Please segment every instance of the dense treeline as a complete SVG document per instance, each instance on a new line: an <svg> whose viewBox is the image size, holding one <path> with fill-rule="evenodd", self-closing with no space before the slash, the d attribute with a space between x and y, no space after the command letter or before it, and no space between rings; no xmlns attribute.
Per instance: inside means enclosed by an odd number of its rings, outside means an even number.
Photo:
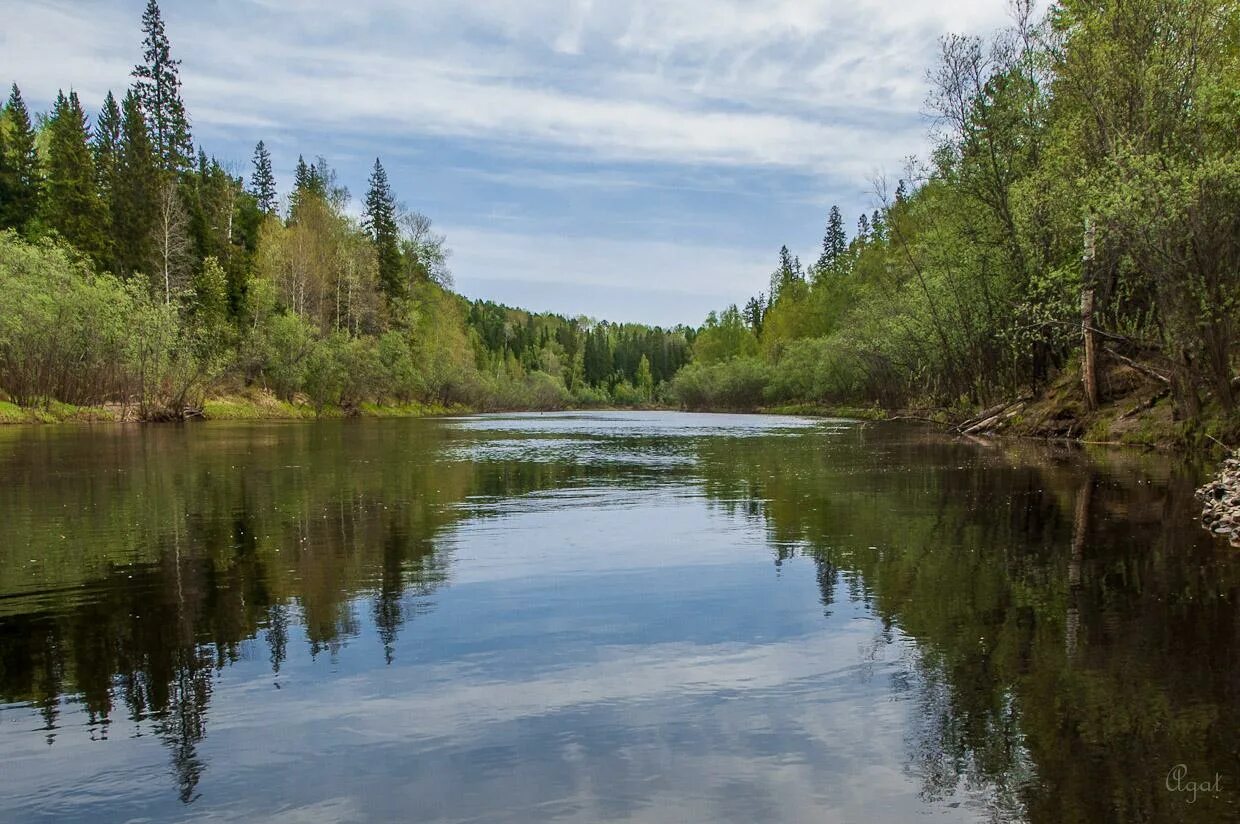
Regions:
<svg viewBox="0 0 1240 824"><path fill-rule="evenodd" d="M176 418L200 409L207 393L263 386L281 399L349 410L371 401L471 406L552 408L569 404L646 403L688 358L692 332L569 319L466 300L452 292L445 243L427 217L399 206L381 161L374 162L361 221L348 214L349 195L325 159L300 160L283 210L268 147L259 141L248 181L194 146L179 77L158 4L150 0L143 18L144 54L122 99L108 93L92 123L76 92L61 93L47 116L32 117L16 84L0 114L0 371L0 390L19 405L121 403L145 419Z"/></svg>
<svg viewBox="0 0 1240 824"><path fill-rule="evenodd" d="M1180 418L1192 421L1207 413L1235 420L1240 269L1240 7L1223 0L1063 0L1037 22L1028 3L1019 4L1014 25L990 39L948 36L931 77L930 106L937 116L936 147L928 163L913 163L894 192L875 186L881 209L861 217L850 239L839 210L832 208L820 256L807 268L785 248L767 294L708 318L694 346L695 363L677 376L672 392L685 406L710 407L800 402L972 407L1039 388L1080 371L1082 340L1089 336L1103 362L1134 362L1149 378L1166 384Z"/></svg>

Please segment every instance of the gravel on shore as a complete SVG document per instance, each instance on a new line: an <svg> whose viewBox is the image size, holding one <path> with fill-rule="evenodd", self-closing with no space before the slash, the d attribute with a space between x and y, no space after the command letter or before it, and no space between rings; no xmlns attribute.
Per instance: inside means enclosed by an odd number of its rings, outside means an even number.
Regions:
<svg viewBox="0 0 1240 824"><path fill-rule="evenodd" d="M1197 497L1203 502L1202 524L1214 533L1229 539L1233 545L1240 546L1240 451L1234 456L1225 460L1219 472L1212 480L1197 491Z"/></svg>

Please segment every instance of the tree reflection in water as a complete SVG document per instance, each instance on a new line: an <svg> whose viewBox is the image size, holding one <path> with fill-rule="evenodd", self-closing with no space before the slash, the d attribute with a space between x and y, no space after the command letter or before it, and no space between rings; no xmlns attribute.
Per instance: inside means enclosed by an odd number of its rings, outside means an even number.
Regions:
<svg viewBox="0 0 1240 824"><path fill-rule="evenodd" d="M208 764L200 755L217 676L262 642L277 687L294 638L303 636L311 654L337 657L366 621L375 628L383 661L393 664L399 634L449 581L450 555L443 540L462 519L491 517L486 502L573 486L611 489L672 480L698 488L710 507L764 526L777 567L808 555L827 618L844 599L866 606L878 621L872 654L903 660L891 688L915 702L917 722L908 730L906 770L918 777L927 801L983 797L989 819L1045 822L1226 820L1230 796L1202 795L1190 809L1162 786L1167 768L1183 762L1192 774L1240 775L1236 730L1240 729L1240 562L1192 525L1194 474L1163 459L1010 444L982 446L895 427L858 429L844 436L696 437L678 444L629 436L634 454L686 449L694 461L669 465L523 459L445 460L462 432L438 422L369 422L365 425L251 426L185 432L171 428L4 433L0 458L9 489L0 511L0 701L38 708L47 743L55 746L66 701L81 705L90 737L107 739L120 712L138 735L154 734L169 751L181 802L193 802Z"/></svg>

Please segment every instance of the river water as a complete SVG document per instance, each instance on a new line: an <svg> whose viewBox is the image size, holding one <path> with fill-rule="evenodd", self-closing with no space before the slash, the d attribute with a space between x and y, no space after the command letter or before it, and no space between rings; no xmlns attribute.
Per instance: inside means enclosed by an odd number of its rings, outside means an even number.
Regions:
<svg viewBox="0 0 1240 824"><path fill-rule="evenodd" d="M929 429L780 417L635 413L587 413L442 419L0 429L0 821L848 822L961 821L1240 821L1240 554L1200 529L1191 492L1202 473L1172 457L949 438Z"/></svg>

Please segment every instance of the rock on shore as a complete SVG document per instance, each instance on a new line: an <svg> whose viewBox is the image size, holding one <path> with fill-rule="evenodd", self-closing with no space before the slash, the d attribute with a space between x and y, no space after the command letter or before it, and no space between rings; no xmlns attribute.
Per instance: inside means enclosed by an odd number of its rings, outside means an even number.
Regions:
<svg viewBox="0 0 1240 824"><path fill-rule="evenodd" d="M1240 451L1235 456L1225 460L1217 476L1196 492L1203 505L1202 524L1216 534L1229 538L1233 545L1240 546Z"/></svg>

